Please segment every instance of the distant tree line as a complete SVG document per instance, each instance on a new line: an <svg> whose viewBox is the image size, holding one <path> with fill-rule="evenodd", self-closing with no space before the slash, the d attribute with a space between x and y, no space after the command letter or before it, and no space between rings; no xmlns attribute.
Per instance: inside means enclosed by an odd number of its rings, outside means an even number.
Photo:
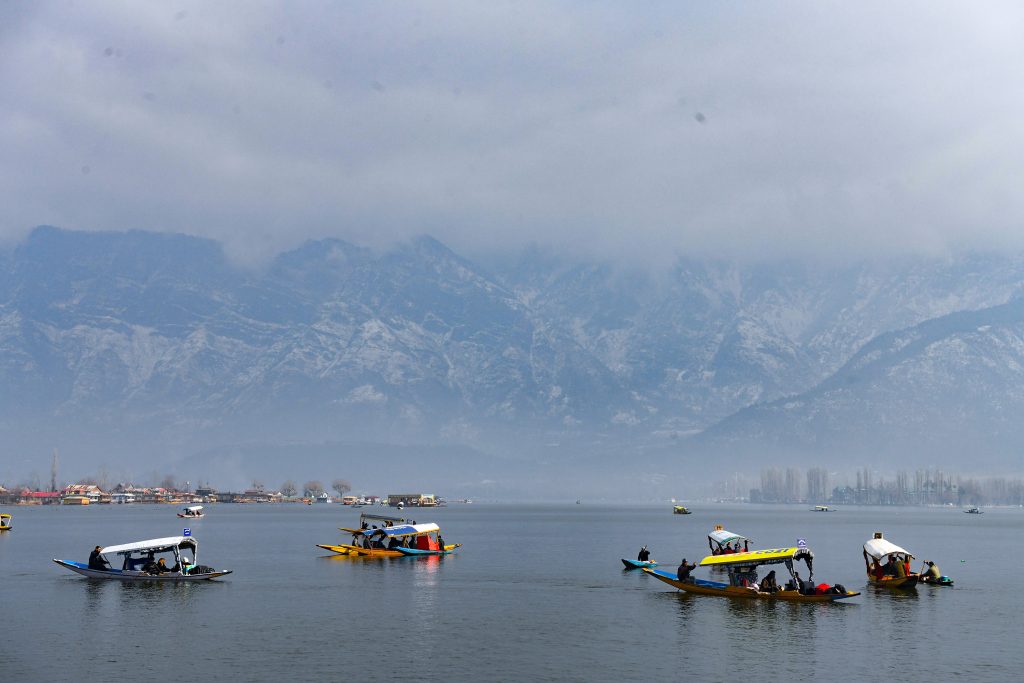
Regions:
<svg viewBox="0 0 1024 683"><path fill-rule="evenodd" d="M848 482L830 489L830 479L837 476L822 468L813 467L804 476L799 468L768 468L760 472L760 487L750 489L749 502L756 503L861 504L874 505L1024 505L1024 480L1019 478L997 477L971 477L951 474L938 469L918 469L912 473L902 470L889 478L875 474L867 468L857 469L851 481L849 475L842 477Z"/></svg>

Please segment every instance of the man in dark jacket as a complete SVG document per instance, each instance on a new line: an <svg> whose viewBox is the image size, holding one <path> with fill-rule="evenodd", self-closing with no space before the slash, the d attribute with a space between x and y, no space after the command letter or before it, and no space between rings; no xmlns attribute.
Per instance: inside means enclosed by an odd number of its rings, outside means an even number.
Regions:
<svg viewBox="0 0 1024 683"><path fill-rule="evenodd" d="M106 559L100 554L101 548L100 546L96 546L90 554L88 562L88 568L96 570L109 570L110 566Z"/></svg>
<svg viewBox="0 0 1024 683"><path fill-rule="evenodd" d="M690 573L696 566L695 564L686 562L688 561L684 557L677 571L677 579L680 581L691 581Z"/></svg>
<svg viewBox="0 0 1024 683"><path fill-rule="evenodd" d="M640 562L648 562L650 557L650 553L646 545L641 548L638 554L637 560Z"/></svg>

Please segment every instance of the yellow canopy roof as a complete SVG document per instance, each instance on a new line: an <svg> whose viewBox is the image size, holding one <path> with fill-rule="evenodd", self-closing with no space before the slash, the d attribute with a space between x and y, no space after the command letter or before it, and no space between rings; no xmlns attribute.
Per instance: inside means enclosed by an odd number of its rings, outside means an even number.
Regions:
<svg viewBox="0 0 1024 683"><path fill-rule="evenodd" d="M794 547L790 548L764 549L741 553L714 555L706 557L700 562L700 566L756 565L778 563L793 559L798 552L807 550L800 548Z"/></svg>

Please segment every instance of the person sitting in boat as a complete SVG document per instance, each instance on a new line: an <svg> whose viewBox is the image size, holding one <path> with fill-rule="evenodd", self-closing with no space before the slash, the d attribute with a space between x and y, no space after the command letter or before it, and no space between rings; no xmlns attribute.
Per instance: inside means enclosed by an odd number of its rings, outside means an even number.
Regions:
<svg viewBox="0 0 1024 683"><path fill-rule="evenodd" d="M773 593L779 590L776 577L776 573L773 569L763 579L760 584L760 589L762 592Z"/></svg>
<svg viewBox="0 0 1024 683"><path fill-rule="evenodd" d="M646 545L640 549L637 559L640 562L649 562L650 554L648 550Z"/></svg>
<svg viewBox="0 0 1024 683"><path fill-rule="evenodd" d="M904 578L907 576L907 572L905 563L899 560L894 556L891 562L889 563L893 565L893 575L897 578Z"/></svg>
<svg viewBox="0 0 1024 683"><path fill-rule="evenodd" d="M922 570L922 577L929 580L939 581L942 577L941 572L937 565L931 560L925 560L924 564L927 569Z"/></svg>
<svg viewBox="0 0 1024 683"><path fill-rule="evenodd" d="M443 552L445 549L445 545L444 540L438 532L437 539L438 547L438 551L439 550Z"/></svg>
<svg viewBox="0 0 1024 683"><path fill-rule="evenodd" d="M691 563L687 563L686 558L683 558L681 563L677 571L677 579L680 581L690 581L692 580L690 576L691 571L696 568L696 564Z"/></svg>
<svg viewBox="0 0 1024 683"><path fill-rule="evenodd" d="M111 568L107 560L100 554L101 548L100 546L96 546L90 554L88 562L88 568L95 570L108 570Z"/></svg>

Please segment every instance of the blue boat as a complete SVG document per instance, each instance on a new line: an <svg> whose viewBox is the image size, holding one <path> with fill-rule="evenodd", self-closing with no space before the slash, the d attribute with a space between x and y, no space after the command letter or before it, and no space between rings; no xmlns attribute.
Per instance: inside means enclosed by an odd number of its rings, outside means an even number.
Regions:
<svg viewBox="0 0 1024 683"><path fill-rule="evenodd" d="M461 547L461 544L451 544L445 546L443 550L436 550L415 548L401 547L394 548L404 555L417 557L424 556L432 556L449 554L455 551L457 548Z"/></svg>
<svg viewBox="0 0 1024 683"><path fill-rule="evenodd" d="M659 564L654 561L641 561L622 558L621 561L626 569L650 568L655 567Z"/></svg>

